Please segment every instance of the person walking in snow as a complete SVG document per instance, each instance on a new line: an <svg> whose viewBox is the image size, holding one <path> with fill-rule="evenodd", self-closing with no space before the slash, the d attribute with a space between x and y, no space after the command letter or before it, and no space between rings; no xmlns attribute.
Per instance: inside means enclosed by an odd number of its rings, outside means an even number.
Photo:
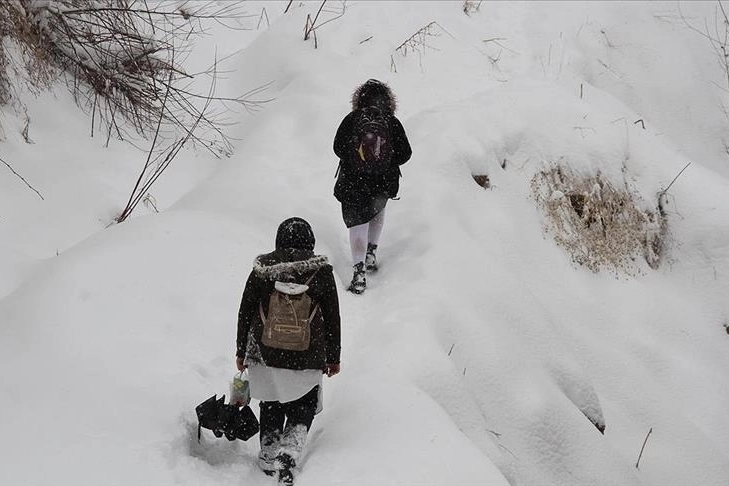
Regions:
<svg viewBox="0 0 729 486"><path fill-rule="evenodd" d="M334 152L340 159L334 191L334 196L341 204L343 220L349 232L353 266L353 277L348 290L360 295L366 288L366 272L377 271L376 253L384 223L386 202L397 197L399 189L400 166L409 160L412 154L411 148L402 124L395 116L396 98L387 84L375 79L370 79L354 90L351 103L353 109L342 121L336 133L333 145Z"/></svg>
<svg viewBox="0 0 729 486"><path fill-rule="evenodd" d="M314 254L315 238L309 223L300 218L288 218L277 229L274 251L257 257L244 289L238 317L236 363L238 370L248 369L251 397L260 400L260 442L259 467L270 476L278 473L279 485L293 485L293 472L315 415L321 407L322 374L332 377L340 372L340 321L338 296L332 268L325 256Z"/></svg>

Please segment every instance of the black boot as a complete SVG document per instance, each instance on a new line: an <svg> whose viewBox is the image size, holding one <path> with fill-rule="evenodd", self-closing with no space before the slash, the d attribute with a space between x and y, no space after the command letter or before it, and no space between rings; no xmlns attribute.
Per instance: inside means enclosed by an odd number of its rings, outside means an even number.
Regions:
<svg viewBox="0 0 729 486"><path fill-rule="evenodd" d="M294 482L293 470L295 463L292 457L286 453L278 454L276 461L278 469L278 486L293 486Z"/></svg>
<svg viewBox="0 0 729 486"><path fill-rule="evenodd" d="M367 250L365 262L366 272L374 272L378 269L376 256L375 253L377 249L377 245L369 243L367 247Z"/></svg>
<svg viewBox="0 0 729 486"><path fill-rule="evenodd" d="M351 291L355 294L361 294L366 290L365 264L364 262L360 262L353 266L354 271L352 281L350 285L347 290Z"/></svg>
<svg viewBox="0 0 729 486"><path fill-rule="evenodd" d="M265 474L269 476L273 476L277 474L276 460L280 439L280 434L277 430L269 431L262 430L261 433L261 441L260 439L261 449L258 458L258 465Z"/></svg>

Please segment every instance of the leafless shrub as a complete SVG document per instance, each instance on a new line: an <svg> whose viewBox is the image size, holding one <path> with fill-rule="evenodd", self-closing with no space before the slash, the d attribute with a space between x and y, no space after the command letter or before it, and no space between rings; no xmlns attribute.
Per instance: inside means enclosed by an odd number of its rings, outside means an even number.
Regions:
<svg viewBox="0 0 729 486"><path fill-rule="evenodd" d="M448 32L444 28L439 25L436 21L432 21L417 31L397 47L395 51L400 53L404 57L412 52L421 55L428 49L437 50L435 47L429 45L427 41L431 38L436 37Z"/></svg>
<svg viewBox="0 0 729 486"><path fill-rule="evenodd" d="M719 0L716 7L713 25L709 24L708 20L704 20L704 26L698 27L693 24L682 14L680 3L677 5L680 16L686 26L690 29L707 39L715 53L724 75L726 86L722 87L723 91L729 89L729 18L722 2Z"/></svg>
<svg viewBox="0 0 729 486"><path fill-rule="evenodd" d="M618 274L637 275L641 271L635 260L641 256L652 269L658 268L664 251L663 244L668 229L666 217L660 210L644 210L641 198L625 189L616 188L603 175L585 176L572 173L568 168L557 165L537 174L531 181L532 195L545 215L545 229L570 255L574 262L595 272L606 270Z"/></svg>
<svg viewBox="0 0 729 486"><path fill-rule="evenodd" d="M78 104L91 113L92 135L97 124L105 129L106 136L129 140L134 133L145 137L156 129L158 119L162 119L161 129L174 137L181 133L189 136L192 141L218 155L230 154L230 143L223 131L228 104L233 102L252 110L265 100L254 100L260 91L254 90L241 96L228 98L215 97L211 100L194 90L193 83L197 78L211 75L212 68L199 73L186 73L181 64L190 51L191 39L206 32L205 22L212 21L225 24L245 17L240 2L156 2L148 4L146 0L56 0L48 2L25 0L0 1L0 33L4 42L0 46L0 63L24 65L29 87L40 90L46 88L61 76L65 79ZM3 47L6 41L16 45L21 57L19 62L8 61L9 51ZM217 106L203 113L201 106L210 106L210 101ZM197 127L194 133L189 131L193 124Z"/></svg>
<svg viewBox="0 0 729 486"><path fill-rule="evenodd" d="M398 46L394 50L405 58L410 54L417 54L419 63L422 71L422 58L427 50L439 50L429 44L429 40L440 36L444 33L451 37L454 37L439 24L435 21L433 21L422 27Z"/></svg>
<svg viewBox="0 0 729 486"><path fill-rule="evenodd" d="M133 188L127 203L123 210L115 219L115 223L121 223L129 218L139 203L150 197L149 191L152 186L170 165L191 138L201 120L205 117L213 98L216 78L214 77L207 97L207 101L197 118L184 136L165 146L163 140L160 136L160 131L164 117L166 105L169 100L172 89L168 83L162 102L162 108L159 112L155 133L144 165Z"/></svg>
<svg viewBox="0 0 729 486"><path fill-rule="evenodd" d="M677 3L680 17L686 26L706 39L709 43L714 52L724 80L721 85L714 83L724 94L724 99L720 104L720 108L726 117L729 118L729 86L729 16L725 7L721 0L718 0L712 25L706 18L703 25L698 27L687 19L681 10L680 3ZM723 139L722 141L726 152L729 156L729 140Z"/></svg>
<svg viewBox="0 0 729 486"><path fill-rule="evenodd" d="M28 21L22 4L18 1L0 2L0 105L7 105L15 100L17 91L15 83L24 83L26 89L35 94L49 87L52 81L57 78L58 70L51 65L48 53L42 49L37 41L38 36Z"/></svg>

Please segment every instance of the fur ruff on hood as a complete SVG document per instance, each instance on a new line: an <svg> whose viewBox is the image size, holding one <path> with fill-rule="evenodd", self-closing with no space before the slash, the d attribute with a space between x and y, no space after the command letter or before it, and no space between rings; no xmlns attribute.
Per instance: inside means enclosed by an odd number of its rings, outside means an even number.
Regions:
<svg viewBox="0 0 729 486"><path fill-rule="evenodd" d="M321 268L329 264L327 257L322 255L315 255L308 259L304 260L299 260L287 262L280 262L271 264L267 264L262 261L262 257L266 257L269 255L259 255L254 261L253 270L256 274L265 279L270 280L276 280L298 274L308 273Z"/></svg>
<svg viewBox="0 0 729 486"><path fill-rule="evenodd" d="M377 80L371 79L356 88L352 96L351 102L353 111L368 105L376 104L381 108L388 109L393 115L397 108L397 103L395 95L387 84ZM373 103L373 99L377 99L380 103Z"/></svg>

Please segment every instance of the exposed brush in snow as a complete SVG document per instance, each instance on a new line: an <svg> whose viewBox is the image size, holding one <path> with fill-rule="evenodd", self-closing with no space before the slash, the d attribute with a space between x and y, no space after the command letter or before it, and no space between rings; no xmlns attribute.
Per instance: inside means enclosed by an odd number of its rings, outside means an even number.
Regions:
<svg viewBox="0 0 729 486"><path fill-rule="evenodd" d="M218 154L229 152L229 143L221 128L225 123L226 103L237 103L249 108L257 104L250 98L254 93L234 98L212 98L221 106L206 113L201 111L208 95L195 92L190 83L198 76L211 74L215 68L197 74L185 73L180 62L190 50L190 39L205 32L203 20L223 22L239 19L243 16L240 3L186 2L180 7L167 3L126 0L51 0L47 1L13 0L0 3L0 102L9 100L12 88L8 80L8 65L25 78L29 87L36 90L46 89L64 74L77 103L89 111L92 117L92 135L96 123L105 129L105 136L126 139L135 132L144 136L154 131L161 114L168 131L185 134L193 122L198 121L198 129L192 140Z"/></svg>
<svg viewBox="0 0 729 486"><path fill-rule="evenodd" d="M677 4L678 11L683 22L686 26L706 39L710 44L716 56L716 60L721 72L723 80L721 88L722 94L720 100L720 107L725 116L729 119L729 100L727 100L727 92L729 88L729 15L725 7L723 2L720 0L716 2L716 7L713 22L709 22L708 19L704 19L704 24L700 26L696 25L684 15L681 9L680 3ZM722 136L722 141L725 151L729 156L729 140Z"/></svg>
<svg viewBox="0 0 729 486"><path fill-rule="evenodd" d="M537 174L531 181L532 192L537 204L545 213L545 229L570 255L573 261L595 272L606 270L621 274L635 275L640 273L640 267L635 260L642 257L652 269L658 268L664 249L664 242L668 227L665 216L657 209L641 209L649 206L637 195L629 192L623 188L617 188L599 173L594 176L584 176L575 174L563 166L555 166Z"/></svg>
<svg viewBox="0 0 729 486"><path fill-rule="evenodd" d="M316 14L313 19L309 13L307 17L304 29L304 41L308 41L312 36L314 40L314 47L318 49L318 42L316 34L316 30L320 27L343 16L346 12L346 0L342 0L339 10L324 9L327 0L323 0L318 9ZM322 11L328 14L333 14L334 16L316 24Z"/></svg>
<svg viewBox="0 0 729 486"><path fill-rule="evenodd" d="M481 6L482 0L464 0L462 8L464 13L468 15L479 11Z"/></svg>
<svg viewBox="0 0 729 486"><path fill-rule="evenodd" d="M431 38L437 37L445 33L452 37L438 22L433 21L422 27L397 47L394 50L406 58L409 53L416 53L421 58L424 54L427 49L436 50L435 48L428 44L428 40Z"/></svg>

